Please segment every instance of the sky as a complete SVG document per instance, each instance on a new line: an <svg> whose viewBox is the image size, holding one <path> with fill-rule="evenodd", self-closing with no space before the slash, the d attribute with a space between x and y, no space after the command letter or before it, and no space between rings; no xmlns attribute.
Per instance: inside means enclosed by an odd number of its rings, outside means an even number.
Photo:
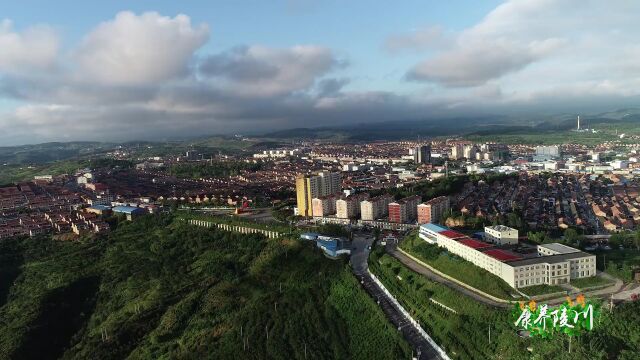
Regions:
<svg viewBox="0 0 640 360"><path fill-rule="evenodd" d="M368 122L437 119L458 116L513 114L590 113L637 106L640 90L640 30L637 24L640 2L633 0L587 0L429 1L293 0L271 1L119 1L97 2L24 0L0 4L0 146L53 141L92 140L106 141L151 140L213 134L258 134L287 128L363 124Z"/></svg>

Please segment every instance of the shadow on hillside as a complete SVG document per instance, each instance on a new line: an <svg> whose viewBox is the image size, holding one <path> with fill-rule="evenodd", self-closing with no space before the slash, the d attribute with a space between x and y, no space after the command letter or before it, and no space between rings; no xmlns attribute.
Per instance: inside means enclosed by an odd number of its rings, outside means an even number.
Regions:
<svg viewBox="0 0 640 360"><path fill-rule="evenodd" d="M3 240L0 246L0 307L4 306L8 301L10 292L13 286L15 281L19 278L22 273L22 266L24 262L24 250L20 245L20 239L16 238L13 239Z"/></svg>
<svg viewBox="0 0 640 360"><path fill-rule="evenodd" d="M0 308L6 304L11 288L13 285L15 280L19 277L22 272L21 268L22 262L21 256L19 261L17 260L8 264L2 264L2 267L0 267Z"/></svg>
<svg viewBox="0 0 640 360"><path fill-rule="evenodd" d="M21 359L59 359L68 347L73 336L82 328L93 312L96 302L96 297L100 282L99 277L88 277L76 281L65 287L56 289L50 292L43 301L38 318L30 325L23 342L12 358Z"/></svg>

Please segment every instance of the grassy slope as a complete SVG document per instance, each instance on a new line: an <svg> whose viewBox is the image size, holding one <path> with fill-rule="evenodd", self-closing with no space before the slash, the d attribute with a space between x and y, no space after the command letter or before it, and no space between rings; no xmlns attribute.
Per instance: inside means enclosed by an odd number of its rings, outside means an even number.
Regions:
<svg viewBox="0 0 640 360"><path fill-rule="evenodd" d="M407 238L401 243L401 248L426 263L444 273L466 283L471 286L497 297L508 300L513 299L511 293L517 294L508 284L498 277L485 270L480 268L465 260L447 252L443 249L439 248L435 245L427 244L415 234Z"/></svg>
<svg viewBox="0 0 640 360"><path fill-rule="evenodd" d="M305 345L309 356L322 359L339 358L383 359L408 357L411 350L360 286L342 261L329 261L314 248L292 240L267 240L260 236L234 234L175 223L171 219L148 216L121 227L106 239L83 243L61 243L47 239L13 240L3 243L0 250L1 259L22 258L11 263L20 271L11 281L9 295L0 305L0 354L15 358L38 358L38 351L45 351L53 358L99 358L103 359L140 358L202 358L231 359L241 357L249 359L270 358L275 359L304 358Z"/></svg>
<svg viewBox="0 0 640 360"><path fill-rule="evenodd" d="M605 270L608 274L621 279L626 282L631 282L633 279L633 268L639 266L640 266L640 250L633 248L627 248L623 250L618 250L602 251L596 252L598 269L601 270ZM604 263L606 259L606 268Z"/></svg>
<svg viewBox="0 0 640 360"><path fill-rule="evenodd" d="M625 304L615 308L613 313L604 310L594 331L572 339L572 353L567 352L568 341L566 336L557 334L551 339L533 338L524 339L517 336L510 310L494 309L476 302L440 284L431 281L409 270L392 257L374 251L370 260L370 268L407 309L420 321L423 327L448 354L453 359L624 359L637 359L637 350L640 346L640 301ZM432 297L439 302L456 310L457 314L451 313L427 300ZM487 336L491 327L491 343Z"/></svg>
<svg viewBox="0 0 640 360"><path fill-rule="evenodd" d="M581 289L586 288L601 286L610 285L614 283L613 281L597 276L595 277L593 277L578 279L571 280L571 285Z"/></svg>

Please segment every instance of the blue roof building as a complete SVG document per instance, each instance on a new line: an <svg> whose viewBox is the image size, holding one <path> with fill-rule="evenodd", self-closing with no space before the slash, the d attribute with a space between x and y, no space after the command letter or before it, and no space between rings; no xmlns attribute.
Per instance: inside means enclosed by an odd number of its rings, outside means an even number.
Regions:
<svg viewBox="0 0 640 360"><path fill-rule="evenodd" d="M129 206L117 206L112 208L112 211L115 213L125 214L128 220L132 220L133 217L136 216L142 215L146 213L146 210L142 208L135 207Z"/></svg>
<svg viewBox="0 0 640 360"><path fill-rule="evenodd" d="M322 239L318 239L316 242L317 247L322 249L327 256L332 258L336 258L339 256L344 254L349 255L351 251L348 242L345 240L337 238L331 238L323 237Z"/></svg>
<svg viewBox="0 0 640 360"><path fill-rule="evenodd" d="M433 232L438 233L442 231L448 230L448 228L437 224L432 223L429 223L421 225L421 229L422 228L426 230L429 230Z"/></svg>
<svg viewBox="0 0 640 360"><path fill-rule="evenodd" d="M132 214L139 214L144 213L145 210L141 208L129 206L117 206L112 208L113 211L117 213Z"/></svg>
<svg viewBox="0 0 640 360"><path fill-rule="evenodd" d="M301 239L306 240L310 240L314 241L318 239L319 235L320 234L314 233L302 233L300 236Z"/></svg>
<svg viewBox="0 0 640 360"><path fill-rule="evenodd" d="M313 233L302 233L299 238L303 240L315 241L318 248L322 249L326 256L332 258L336 258L340 255L345 254L349 255L351 251L349 241L339 238L328 236L321 235L317 233Z"/></svg>
<svg viewBox="0 0 640 360"><path fill-rule="evenodd" d="M437 235L441 232L449 230L448 228L437 224L432 223L428 223L420 226L419 233L419 237L428 242L434 244L437 242Z"/></svg>

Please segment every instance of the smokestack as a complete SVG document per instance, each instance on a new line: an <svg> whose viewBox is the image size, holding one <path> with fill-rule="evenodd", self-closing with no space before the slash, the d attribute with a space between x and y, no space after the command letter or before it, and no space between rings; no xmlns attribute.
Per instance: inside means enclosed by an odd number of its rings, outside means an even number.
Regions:
<svg viewBox="0 0 640 360"><path fill-rule="evenodd" d="M577 131L580 131L580 117L578 114L577 121Z"/></svg>

